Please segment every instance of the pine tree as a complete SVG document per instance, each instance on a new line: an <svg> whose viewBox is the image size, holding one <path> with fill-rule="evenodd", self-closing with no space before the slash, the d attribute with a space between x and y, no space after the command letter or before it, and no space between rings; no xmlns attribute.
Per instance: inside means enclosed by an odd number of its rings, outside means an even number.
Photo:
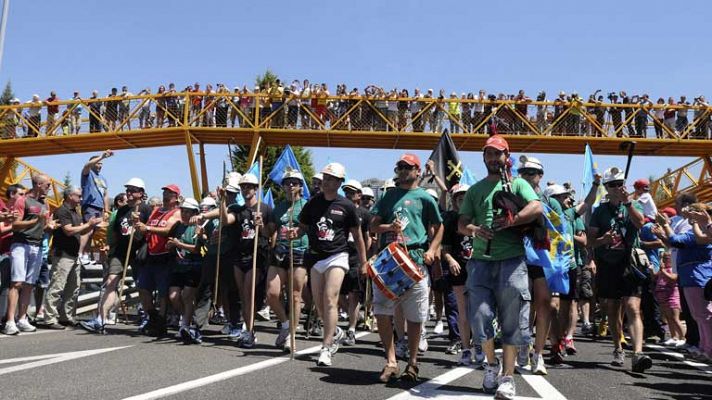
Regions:
<svg viewBox="0 0 712 400"><path fill-rule="evenodd" d="M11 82L9 81L8 80L0 98L0 105L9 105L11 100L15 97L14 93L11 86Z"/></svg>
<svg viewBox="0 0 712 400"><path fill-rule="evenodd" d="M271 87L274 82L279 79L277 75L268 68L263 74L256 77L256 85L262 88L267 88Z"/></svg>
<svg viewBox="0 0 712 400"><path fill-rule="evenodd" d="M72 186L72 182L71 175L69 171L67 171L64 178L63 183L63 185L66 187L64 188L68 188Z"/></svg>

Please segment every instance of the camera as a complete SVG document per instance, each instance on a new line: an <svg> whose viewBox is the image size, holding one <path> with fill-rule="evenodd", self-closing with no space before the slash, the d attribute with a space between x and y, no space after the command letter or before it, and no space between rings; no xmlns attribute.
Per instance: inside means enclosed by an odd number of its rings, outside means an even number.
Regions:
<svg viewBox="0 0 712 400"><path fill-rule="evenodd" d="M544 91L540 91L537 95L536 100L539 101L544 101L546 98L546 93Z"/></svg>
<svg viewBox="0 0 712 400"><path fill-rule="evenodd" d="M618 96L616 92L610 92L607 94L607 98L610 100L614 99L612 98L617 98Z"/></svg>

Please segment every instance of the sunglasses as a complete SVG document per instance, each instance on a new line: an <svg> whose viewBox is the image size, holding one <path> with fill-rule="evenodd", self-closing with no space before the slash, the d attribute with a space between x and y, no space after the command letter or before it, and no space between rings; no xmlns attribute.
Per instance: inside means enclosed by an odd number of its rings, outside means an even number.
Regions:
<svg viewBox="0 0 712 400"><path fill-rule="evenodd" d="M526 176L530 176L537 175L541 174L541 171L534 169L520 169L519 171L520 175Z"/></svg>
<svg viewBox="0 0 712 400"><path fill-rule="evenodd" d="M136 188L126 188L126 193L137 193L141 191L140 189Z"/></svg>
<svg viewBox="0 0 712 400"><path fill-rule="evenodd" d="M612 188L619 188L625 185L624 181L613 181L615 182L610 182L605 186Z"/></svg>
<svg viewBox="0 0 712 400"><path fill-rule="evenodd" d="M416 166L403 163L400 163L396 165L395 169L396 171L401 170L406 170L411 171L415 169L416 167Z"/></svg>

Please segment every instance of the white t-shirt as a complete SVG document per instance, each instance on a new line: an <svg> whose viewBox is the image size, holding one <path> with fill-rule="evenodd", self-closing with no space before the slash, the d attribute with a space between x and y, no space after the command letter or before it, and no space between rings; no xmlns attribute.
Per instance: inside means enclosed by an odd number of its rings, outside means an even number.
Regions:
<svg viewBox="0 0 712 400"><path fill-rule="evenodd" d="M642 207L644 216L649 218L654 219L657 213L657 208L652 197L650 193L644 193L635 201L638 201Z"/></svg>
<svg viewBox="0 0 712 400"><path fill-rule="evenodd" d="M671 228L675 234L678 234L686 232L692 229L692 227L689 223L687 219L680 216L674 216L670 222ZM677 267L676 263L677 253L678 249L673 247L671 250L671 264L673 273L677 273Z"/></svg>

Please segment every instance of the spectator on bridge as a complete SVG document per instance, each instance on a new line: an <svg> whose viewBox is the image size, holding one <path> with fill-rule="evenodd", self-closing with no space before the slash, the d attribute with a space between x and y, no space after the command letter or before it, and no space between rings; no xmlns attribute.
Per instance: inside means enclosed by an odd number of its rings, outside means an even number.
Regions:
<svg viewBox="0 0 712 400"><path fill-rule="evenodd" d="M242 127L241 120L241 116L239 112L241 99L240 94L240 86L234 86L232 95L229 99L231 104L228 104L229 111L229 115L230 127L235 128L237 121L237 126Z"/></svg>
<svg viewBox="0 0 712 400"><path fill-rule="evenodd" d="M113 131L117 129L117 121L120 101L118 99L118 88L112 88L110 93L107 97L109 98L105 103L104 119L106 123L103 128L108 131ZM98 103L100 107L102 103Z"/></svg>
<svg viewBox="0 0 712 400"><path fill-rule="evenodd" d="M122 91L119 97L123 98L118 104L118 122L121 124L119 129L123 130L125 124L128 130L131 130L131 122L129 118L130 110L130 101L129 97L134 96L128 90L127 86L122 86Z"/></svg>
<svg viewBox="0 0 712 400"><path fill-rule="evenodd" d="M624 134L622 126L623 122L622 116L623 110L618 107L614 106L608 108L607 111L611 118L611 122L613 126L613 131L616 132L616 137L623 137ZM617 105L615 104L620 104L618 94L616 93L610 93L608 97L610 104Z"/></svg>
<svg viewBox="0 0 712 400"><path fill-rule="evenodd" d="M84 166L81 172L81 184L82 194L80 203L84 222L89 222L93 217L102 218L110 209L110 201L107 182L105 178L101 173L103 166L103 161L113 155L112 150L106 150L100 155L96 156L92 156ZM85 265L90 263L90 256L86 251L91 242L93 230L82 233L79 246L80 262Z"/></svg>
<svg viewBox="0 0 712 400"><path fill-rule="evenodd" d="M53 135L56 128L55 123L57 119L57 115L59 112L59 105L55 103L59 101L55 91L51 91L50 96L45 100L46 110L47 110L46 135L50 136Z"/></svg>
<svg viewBox="0 0 712 400"><path fill-rule="evenodd" d="M414 100L410 102L410 109L411 121L413 132L422 132L424 127L425 121L425 114L420 114L421 111L426 105L422 102L423 96L419 88L415 88L413 96Z"/></svg>
<svg viewBox="0 0 712 400"><path fill-rule="evenodd" d="M184 90L187 92L192 92L190 99L190 111L191 121L197 126L201 125L200 121L198 117L202 111L203 105L203 98L201 92L200 84L196 82L192 88L188 87Z"/></svg>
<svg viewBox="0 0 712 400"><path fill-rule="evenodd" d="M182 114L178 107L179 98L176 91L174 83L169 83L168 90L165 96L165 102L166 110L168 121L168 126L171 127L176 126L177 121L182 121Z"/></svg>
<svg viewBox="0 0 712 400"><path fill-rule="evenodd" d="M480 127L479 126L483 120L485 116L484 103L487 99L485 90L479 90L479 94L473 97L477 102L473 104L473 117L472 121L473 127L473 134L475 129L479 128L481 131L485 131L485 127Z"/></svg>
<svg viewBox="0 0 712 400"><path fill-rule="evenodd" d="M27 116L28 129L27 134L28 137L36 137L40 134L41 118L41 111L44 104L40 99L39 95L35 94L32 96L32 100L27 102L28 106L27 111L28 118Z"/></svg>
<svg viewBox="0 0 712 400"><path fill-rule="evenodd" d="M632 120L633 120L632 114L635 112L633 108L626 108L623 110L624 118L624 122L626 126L627 130L627 137L634 137L636 134L634 129ZM637 96L630 96L624 91L620 91L621 104L632 104L637 103Z"/></svg>
<svg viewBox="0 0 712 400"><path fill-rule="evenodd" d="M227 123L229 106L229 96L230 92L224 84L220 83L217 90L216 94L215 109L215 126L224 128L227 127Z"/></svg>
<svg viewBox="0 0 712 400"><path fill-rule="evenodd" d="M203 122L202 126L212 127L215 126L215 111L216 99L212 84L207 83L205 87L203 99L203 113L202 118Z"/></svg>
<svg viewBox="0 0 712 400"><path fill-rule="evenodd" d="M647 94L643 94L639 99L637 103L640 107L635 117L635 123L636 137L643 138L647 137L647 133L648 115L646 111L648 109L652 106L652 102L649 100L649 96Z"/></svg>
<svg viewBox="0 0 712 400"><path fill-rule="evenodd" d="M151 105L152 101L149 99L141 99L142 103L138 114L139 124L139 129L143 129L150 128L152 124L151 121ZM147 95L151 95L151 91L150 88L146 88L139 92L139 96ZM162 97L158 97L159 100L162 100ZM158 113L159 108L158 106L156 110Z"/></svg>
<svg viewBox="0 0 712 400"><path fill-rule="evenodd" d="M284 125L284 117L285 115L283 106L284 102L284 88L279 79L274 81L268 90L271 109L270 110L271 117L270 126L273 128L282 128Z"/></svg>
<svg viewBox="0 0 712 400"><path fill-rule="evenodd" d="M695 129L694 137L697 139L709 139L708 131L710 120L710 116L707 109L709 106L704 97L701 95L695 98L693 105L697 107L694 112L694 123L696 124Z"/></svg>
<svg viewBox="0 0 712 400"><path fill-rule="evenodd" d="M156 95L156 128L162 128L164 124L167 107L166 100L167 102L166 95L166 90L164 85L159 85Z"/></svg>
<svg viewBox="0 0 712 400"><path fill-rule="evenodd" d="M448 110L449 125L450 133L460 133L460 128L461 112L460 103L457 98L457 92L451 92L449 99L448 106L447 104Z"/></svg>
<svg viewBox="0 0 712 400"><path fill-rule="evenodd" d="M397 130L397 125L398 103L398 94L397 89L393 88L386 96L387 100L387 111L386 116L389 123L387 126L387 130L390 131Z"/></svg>
<svg viewBox="0 0 712 400"><path fill-rule="evenodd" d="M81 121L83 109L82 99L81 98L78 91L75 91L71 100L76 103L67 105L67 109L70 114L67 119L69 122L69 134L78 134L80 130L81 126Z"/></svg>
<svg viewBox="0 0 712 400"><path fill-rule="evenodd" d="M97 99L99 99L97 90L94 90L90 98L88 103L89 119L89 125L90 133L101 132L102 128L108 130L108 127L104 121L108 122L108 118L107 112L114 106L109 106L105 109L104 114L102 119L102 109L103 103ZM107 100L107 104L111 103ZM79 129L76 126L75 129Z"/></svg>
<svg viewBox="0 0 712 400"><path fill-rule="evenodd" d="M291 84L285 91L285 95L287 102L287 127L290 129L295 129L297 128L299 112L300 108L300 101L299 99L301 94L300 89L300 84L298 80L294 80Z"/></svg>
<svg viewBox="0 0 712 400"><path fill-rule="evenodd" d="M666 109L664 108L665 102L664 98L660 97L655 104L662 108L656 108L653 113L654 117L654 125L656 136L656 138L664 138L663 126L665 119L665 115Z"/></svg>
<svg viewBox="0 0 712 400"><path fill-rule="evenodd" d="M80 235L91 232L102 220L102 216L92 216L82 223L82 218L77 211L77 206L81 203L82 193L81 188L71 187L64 190L64 203L55 212L54 217L58 223L57 228L53 230L51 255L52 263L52 273L48 288L44 298L44 328L51 329L64 329L67 324L74 326L76 322L76 298L79 292L81 267L77 263L79 253ZM62 306L58 311L61 302Z"/></svg>
<svg viewBox="0 0 712 400"><path fill-rule="evenodd" d="M677 133L676 126L676 108L666 108L664 111L664 124L672 131ZM667 102L668 106L675 106L676 103L673 97L669 97Z"/></svg>
<svg viewBox="0 0 712 400"><path fill-rule="evenodd" d="M677 109L676 131L680 133L684 132L688 124L688 109L687 107L691 104L686 100L686 96L681 96L677 104L680 108Z"/></svg>

